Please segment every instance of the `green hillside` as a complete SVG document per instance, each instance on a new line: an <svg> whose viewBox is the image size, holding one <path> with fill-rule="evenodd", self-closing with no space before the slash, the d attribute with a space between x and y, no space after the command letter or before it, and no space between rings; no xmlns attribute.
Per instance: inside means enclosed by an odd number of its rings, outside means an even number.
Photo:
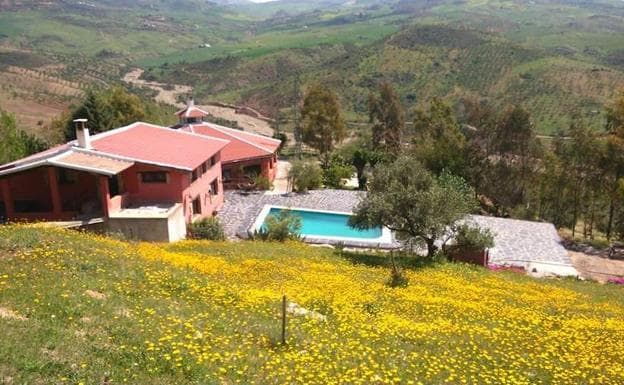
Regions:
<svg viewBox="0 0 624 385"><path fill-rule="evenodd" d="M389 274L385 257L344 254L296 243L280 244L251 242L227 243L188 241L170 245L131 243L76 232L18 226L0 227L0 326L3 332L0 348L0 378L6 383L106 384L269 384L298 383L403 384L476 383L543 384L620 384L624 379L624 288L569 280L535 280L519 274L489 272L480 268L445 264L419 268L406 264L409 287L390 289L386 284ZM280 306L282 294L299 305L299 315L289 314L287 345L280 345Z"/></svg>
<svg viewBox="0 0 624 385"><path fill-rule="evenodd" d="M597 130L604 125L603 107L624 84L621 60L624 49L624 41L619 38L624 20L622 7L611 4L534 3L487 1L488 2L432 3L399 13L399 6L380 8L337 15L325 10L307 14L309 25L303 30L297 18L280 21L275 19L242 50L231 49L225 53L215 51L206 61L188 57L180 64L171 67L173 56L168 57L168 68L158 67L158 61L145 61L153 76L168 81L195 85L199 97L207 101L222 100L250 105L272 116L292 102L294 73L300 73L305 83L320 81L331 86L341 94L348 115L351 119L366 120L364 111L366 95L380 80L389 80L398 88L406 106L411 107L434 96L443 96L456 103L464 95L478 95L491 100L496 104L522 104L532 112L538 132L551 133L567 128L573 115L583 115ZM334 21L336 25L328 26L328 21Z"/></svg>
<svg viewBox="0 0 624 385"><path fill-rule="evenodd" d="M453 103L466 95L481 96L499 105L522 104L530 110L539 133L552 133L567 128L572 116L581 115L598 130L604 125L604 106L624 83L624 4L615 0L591 1L449 1L361 0L350 2L285 0L264 4L236 1L167 0L130 2L114 0L78 3L56 0L28 2L6 1L0 3L0 70L11 63L85 86L115 83L132 67L146 68L145 79L192 85L200 102L218 101L245 104L272 116L292 105L295 74L299 74L304 87L313 82L324 82L339 91L348 119L365 121L365 96L383 79L394 83L407 107L412 108L434 96L443 96Z"/></svg>

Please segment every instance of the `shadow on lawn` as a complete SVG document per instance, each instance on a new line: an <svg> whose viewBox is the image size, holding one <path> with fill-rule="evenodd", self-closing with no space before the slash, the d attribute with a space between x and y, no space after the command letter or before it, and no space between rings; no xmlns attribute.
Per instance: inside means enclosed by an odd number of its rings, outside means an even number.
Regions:
<svg viewBox="0 0 624 385"><path fill-rule="evenodd" d="M392 265L391 257L390 253L376 252L357 252L341 250L336 250L336 255L344 258L354 264L360 264L375 267L391 267ZM443 255L439 255L431 259L415 254L403 252L393 252L395 261L398 267L405 269L417 269L434 266L446 260Z"/></svg>

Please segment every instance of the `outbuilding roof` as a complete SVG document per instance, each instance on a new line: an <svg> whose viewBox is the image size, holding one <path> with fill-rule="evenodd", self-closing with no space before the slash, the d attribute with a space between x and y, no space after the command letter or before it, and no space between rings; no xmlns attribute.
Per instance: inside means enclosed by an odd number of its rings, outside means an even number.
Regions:
<svg viewBox="0 0 624 385"><path fill-rule="evenodd" d="M220 138L230 142L223 148L221 155L221 159L223 163L235 162L257 158L263 158L274 155L280 147L281 141L276 139L257 134L230 128L210 123L201 123L197 124L187 124L182 127L181 130L211 137Z"/></svg>
<svg viewBox="0 0 624 385"><path fill-rule="evenodd" d="M188 105L183 109L179 111L176 112L176 116L177 115L182 118L201 118L205 116L209 115L209 113L203 110L196 106L195 106L193 101L189 101Z"/></svg>

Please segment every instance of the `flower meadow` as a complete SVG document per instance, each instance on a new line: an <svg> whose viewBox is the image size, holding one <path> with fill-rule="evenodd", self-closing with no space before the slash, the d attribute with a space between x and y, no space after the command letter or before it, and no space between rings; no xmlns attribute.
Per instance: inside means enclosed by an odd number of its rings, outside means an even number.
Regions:
<svg viewBox="0 0 624 385"><path fill-rule="evenodd" d="M388 288L389 268L348 257L329 249L310 247L299 243L227 242L186 241L170 245L125 242L91 234L24 226L0 226L0 383L103 384L554 384L624 384L624 287L571 280L537 280L511 272L497 272L461 265L444 264L404 270L410 284L403 288ZM325 315L324 319L303 314L288 314L286 345L280 343L282 295L304 308Z"/></svg>

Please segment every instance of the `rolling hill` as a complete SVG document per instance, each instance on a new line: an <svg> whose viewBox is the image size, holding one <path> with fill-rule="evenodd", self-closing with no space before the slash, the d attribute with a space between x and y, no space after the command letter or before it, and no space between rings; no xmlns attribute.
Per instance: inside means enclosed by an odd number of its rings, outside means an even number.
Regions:
<svg viewBox="0 0 624 385"><path fill-rule="evenodd" d="M478 95L499 104L522 104L533 113L537 131L551 134L567 127L571 118L576 115L584 116L594 127L601 128L604 123L603 108L624 84L623 66L618 61L624 51L624 41L617 38L624 23L622 7L597 3L530 3L483 2L427 3L409 10L408 18L398 12L402 3L387 7L336 15L318 11L307 13L305 26L299 20L300 16L265 22L265 29L257 34L245 49L228 51L203 61L196 57L185 58L178 65L157 66L158 62L145 62L155 76L168 81L194 85L200 98L246 104L272 115L292 102L294 74L301 74L304 83L323 82L338 91L351 119L365 120L365 96L381 80L391 81L398 88L406 106L413 107L433 96L443 96L454 102L466 95Z"/></svg>
<svg viewBox="0 0 624 385"><path fill-rule="evenodd" d="M581 115L598 130L604 125L604 107L624 83L624 5L619 1L515 1L372 0L312 2L289 0L260 4L243 1L162 0L77 2L3 0L0 4L0 75L6 77L7 69L40 73L42 78L78 86L78 90L118 82L131 68L143 67L145 79L192 86L199 102L227 102L247 105L274 117L293 103L295 76L300 76L302 86L321 81L338 91L349 120L366 122L365 97L382 79L394 82L407 108L413 108L433 96L443 96L453 103L468 95L483 97L502 107L510 103L525 105L531 112L539 133L552 133L567 128L571 117ZM2 96L9 102L0 102L0 108L12 110L17 106L32 102L51 113L67 107L79 97L43 83L37 90L23 89L19 80L5 83ZM18 117L32 126L34 120L23 110ZM52 118L46 115L44 125Z"/></svg>

